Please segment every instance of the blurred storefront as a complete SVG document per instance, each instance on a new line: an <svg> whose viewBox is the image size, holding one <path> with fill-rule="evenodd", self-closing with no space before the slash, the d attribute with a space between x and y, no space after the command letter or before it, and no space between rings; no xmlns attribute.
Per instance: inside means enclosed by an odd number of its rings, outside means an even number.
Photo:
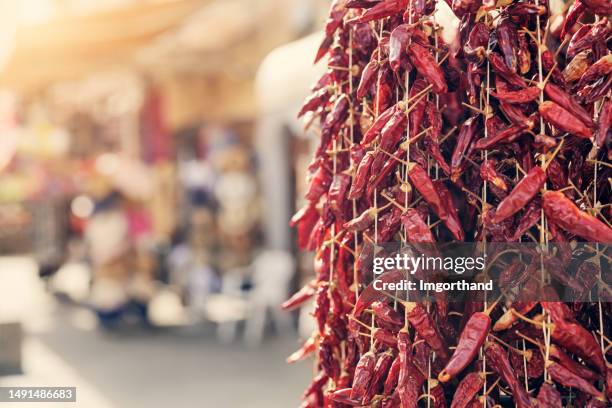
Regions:
<svg viewBox="0 0 612 408"><path fill-rule="evenodd" d="M272 313L278 331L293 327L288 315L278 315L276 306L291 288L308 273L313 264L296 251L288 221L298 202L311 145L294 115L319 69L311 65L311 56L321 37L311 32L320 25L329 4L322 0L154 0L148 1L26 0L17 5L0 2L3 12L0 40L0 257L23 256L34 261L47 293L94 312L101 327L118 328L128 319L155 326L184 326L205 321L217 323L219 339L232 340L238 321ZM246 336L260 343L266 323L246 324ZM20 320L0 314L0 331ZM295 279L296 264L303 275ZM0 299L0 308L10 299Z"/></svg>

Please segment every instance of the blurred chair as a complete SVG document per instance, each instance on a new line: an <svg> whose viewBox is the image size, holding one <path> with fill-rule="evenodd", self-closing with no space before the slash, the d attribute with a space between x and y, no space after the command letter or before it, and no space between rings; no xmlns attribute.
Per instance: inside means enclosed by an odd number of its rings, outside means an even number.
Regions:
<svg viewBox="0 0 612 408"><path fill-rule="evenodd" d="M289 314L281 310L280 306L290 289L290 283L295 270L295 262L293 257L290 253L280 250L268 250L260 254L253 263L253 281L254 287L250 294L250 304L245 333L245 339L248 345L253 346L260 344L263 337L269 309L277 333L291 329L291 320Z"/></svg>
<svg viewBox="0 0 612 408"><path fill-rule="evenodd" d="M217 337L224 343L231 342L236 336L238 322L245 320L246 324L244 336L246 344L250 346L256 346L261 343L269 317L279 333L291 329L292 325L290 315L280 309L280 305L285 299L295 268L295 263L291 254L280 250L267 250L258 255L252 265L247 268L239 268L228 272L224 275L221 294L211 296L207 302L206 311L209 319L217 324ZM245 293L242 289L244 278L251 274L253 287L250 291Z"/></svg>

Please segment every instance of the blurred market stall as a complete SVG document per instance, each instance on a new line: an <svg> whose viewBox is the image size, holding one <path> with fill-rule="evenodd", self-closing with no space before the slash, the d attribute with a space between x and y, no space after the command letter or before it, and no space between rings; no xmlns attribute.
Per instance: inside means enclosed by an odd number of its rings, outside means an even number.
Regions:
<svg viewBox="0 0 612 408"><path fill-rule="evenodd" d="M251 325L251 339L261 339L267 315L293 285L294 260L283 261L294 251L287 223L300 187L293 184L295 173L303 171L310 146L302 131L292 117L316 72L309 58L317 43L316 35L301 40L318 26L329 4L322 0L140 0L87 1L26 0L18 4L1 0L3 29L0 35L0 172L0 254L30 254L52 291L95 311L103 327L113 328L129 319L155 325L171 326L211 319L220 324L220 338L229 339L226 324L245 319L265 322ZM276 282L258 279L257 268L269 269L269 264L280 265L277 291L267 291L263 309L249 306ZM287 327L286 316L277 316L277 326ZM278 133L279 126L287 126L287 133Z"/></svg>

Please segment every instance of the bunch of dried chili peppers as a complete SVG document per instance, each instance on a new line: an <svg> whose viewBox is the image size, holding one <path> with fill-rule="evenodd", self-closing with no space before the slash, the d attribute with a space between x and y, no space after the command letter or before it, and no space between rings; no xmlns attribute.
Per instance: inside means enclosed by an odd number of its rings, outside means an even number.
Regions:
<svg viewBox="0 0 612 408"><path fill-rule="evenodd" d="M311 166L305 205L292 219L301 249L315 251L315 278L283 304L288 311L314 300L315 333L287 360L293 363L313 356L316 374L303 395L303 407L477 407L507 405L522 407L610 406L612 390L610 302L471 302L455 304L439 299L431 304L391 299L363 299L370 272L364 266L372 255L367 244L399 241L416 244L452 241L527 242L612 242L610 191L612 148L612 70L610 0L576 0L560 15L553 14L546 0L333 0L316 61L326 58L327 70L315 85L299 113L319 120L320 140ZM450 8L460 23L453 40L447 42L436 19L436 8ZM537 279L541 264L510 264L503 279ZM572 288L600 279L585 262Z"/></svg>

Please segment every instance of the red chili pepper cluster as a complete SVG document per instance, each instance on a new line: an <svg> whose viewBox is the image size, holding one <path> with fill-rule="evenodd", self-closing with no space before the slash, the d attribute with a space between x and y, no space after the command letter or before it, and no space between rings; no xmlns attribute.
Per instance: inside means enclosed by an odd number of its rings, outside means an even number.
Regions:
<svg viewBox="0 0 612 408"><path fill-rule="evenodd" d="M315 251L315 278L284 304L291 310L313 298L317 330L287 361L294 362L313 356L317 373L302 397L304 407L408 407L425 406L462 408L504 405L524 407L609 406L612 396L612 374L609 343L611 303L522 302L486 304L475 302L449 303L441 293L432 304L403 301L364 290L372 277L366 266L373 256L371 243L402 242L417 244L451 241L612 242L610 191L612 148L612 101L610 97L612 70L610 0L574 0L563 16L552 16L547 1L435 0L333 0L316 60L327 58L327 72L317 81L299 113L319 120L320 139L310 171L306 205L292 219L300 249ZM580 266L579 276L572 281L553 269L566 259L563 250L543 262L554 277L577 291L597 278L587 262ZM500 275L500 282L533 282L539 278L540 256L525 264L514 262ZM435 8L450 8L460 21L454 41L446 42L434 15Z"/></svg>

